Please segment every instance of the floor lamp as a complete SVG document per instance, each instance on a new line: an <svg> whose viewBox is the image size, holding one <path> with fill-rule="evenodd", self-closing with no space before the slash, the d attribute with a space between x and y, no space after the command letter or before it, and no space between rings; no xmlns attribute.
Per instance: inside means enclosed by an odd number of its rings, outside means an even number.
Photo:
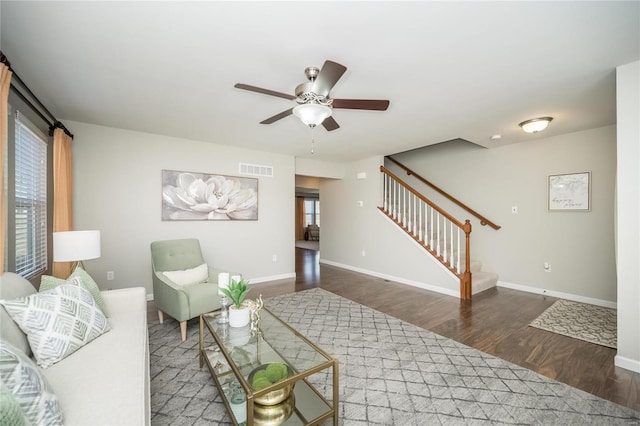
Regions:
<svg viewBox="0 0 640 426"><path fill-rule="evenodd" d="M90 230L88 231L77 231L53 232L53 248L54 252L53 259L56 262L77 262L82 268L86 270L82 261L101 257L100 242L100 231L96 230Z"/></svg>

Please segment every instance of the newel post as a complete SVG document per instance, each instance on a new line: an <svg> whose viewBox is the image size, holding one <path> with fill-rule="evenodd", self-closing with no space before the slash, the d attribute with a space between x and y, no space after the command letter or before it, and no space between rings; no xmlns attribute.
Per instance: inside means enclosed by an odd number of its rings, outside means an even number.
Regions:
<svg viewBox="0 0 640 426"><path fill-rule="evenodd" d="M472 226L469 219L467 219L463 227L463 231L465 232L465 271L460 281L460 298L464 300L470 300L472 297L472 275L470 269L470 234L472 230Z"/></svg>

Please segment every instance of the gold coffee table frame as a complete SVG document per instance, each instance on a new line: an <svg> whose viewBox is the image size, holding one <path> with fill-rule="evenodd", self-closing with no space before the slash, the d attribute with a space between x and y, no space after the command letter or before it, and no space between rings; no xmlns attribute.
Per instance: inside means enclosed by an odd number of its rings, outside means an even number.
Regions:
<svg viewBox="0 0 640 426"><path fill-rule="evenodd" d="M236 329L217 323L219 311L200 315L199 353L200 369L206 363L234 425L245 424L235 416L243 417L237 407L233 407L224 390L225 385L230 386L230 382L235 378L244 392L246 399L246 425L262 424L258 418L254 418L255 399L273 391L294 383L295 406L292 412L282 424L287 424L286 420L293 419L292 423L308 425L315 425L333 417L333 424L338 425L339 388L338 383L338 361L264 307L261 313L260 333L251 335L249 326ZM251 370L266 362L283 362L290 366L294 372L292 376L259 391L254 391L246 379ZM308 377L331 367L332 383L333 399L331 403L307 380ZM205 345L205 336L211 336L216 345ZM235 352L240 352L244 358L240 362L231 355ZM234 333L246 332L241 337L228 335Z"/></svg>

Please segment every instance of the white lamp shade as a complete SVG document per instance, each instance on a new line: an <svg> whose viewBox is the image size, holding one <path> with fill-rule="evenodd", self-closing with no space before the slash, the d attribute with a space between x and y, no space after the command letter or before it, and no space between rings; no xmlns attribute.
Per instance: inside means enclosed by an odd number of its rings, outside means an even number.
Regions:
<svg viewBox="0 0 640 426"><path fill-rule="evenodd" d="M80 231L53 232L53 239L54 261L58 262L79 261L98 258L101 256L100 243L100 231L96 230Z"/></svg>
<svg viewBox="0 0 640 426"><path fill-rule="evenodd" d="M316 126L322 124L322 122L332 114L332 111L330 107L323 105L310 103L296 106L293 110L293 114L301 120L305 125L312 126Z"/></svg>

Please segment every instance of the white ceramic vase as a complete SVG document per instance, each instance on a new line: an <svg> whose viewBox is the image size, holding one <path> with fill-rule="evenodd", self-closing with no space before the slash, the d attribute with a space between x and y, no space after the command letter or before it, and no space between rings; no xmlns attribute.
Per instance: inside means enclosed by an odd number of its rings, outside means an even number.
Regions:
<svg viewBox="0 0 640 426"><path fill-rule="evenodd" d="M234 305L229 306L229 325L232 327L244 327L248 325L250 321L250 311L249 307L244 305L240 308L238 308Z"/></svg>

